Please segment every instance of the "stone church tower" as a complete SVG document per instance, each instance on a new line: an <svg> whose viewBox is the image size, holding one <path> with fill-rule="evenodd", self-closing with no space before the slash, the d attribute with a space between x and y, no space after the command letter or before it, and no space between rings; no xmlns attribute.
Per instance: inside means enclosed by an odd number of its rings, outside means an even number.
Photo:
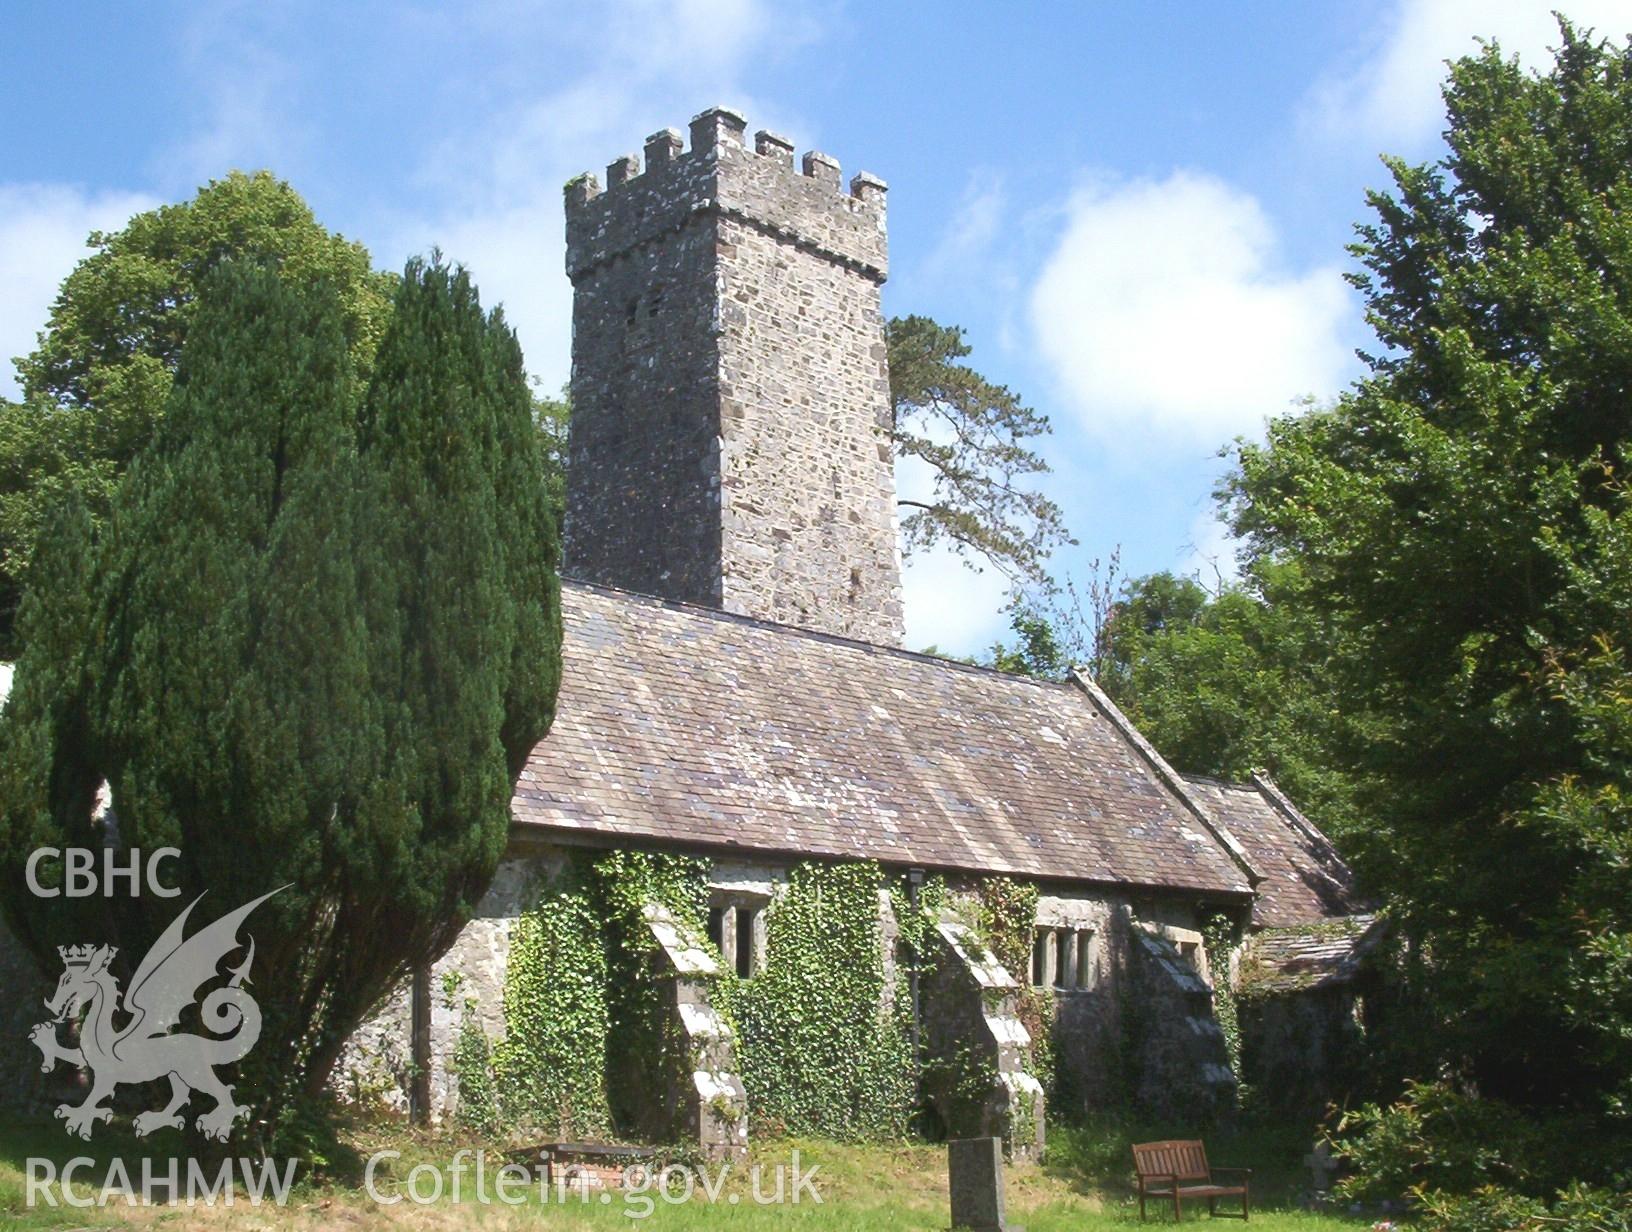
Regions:
<svg viewBox="0 0 1632 1232"><path fill-rule="evenodd" d="M843 189L837 162L813 151L795 168L792 143L762 130L747 149L743 116L717 107L692 120L689 152L674 129L656 133L645 144L645 166L632 154L609 165L606 190L589 174L566 186L567 271L574 286L572 399L566 525L566 573L581 579L892 646L902 642L900 571L890 437L890 403L879 291L887 272L884 183L864 172Z"/></svg>

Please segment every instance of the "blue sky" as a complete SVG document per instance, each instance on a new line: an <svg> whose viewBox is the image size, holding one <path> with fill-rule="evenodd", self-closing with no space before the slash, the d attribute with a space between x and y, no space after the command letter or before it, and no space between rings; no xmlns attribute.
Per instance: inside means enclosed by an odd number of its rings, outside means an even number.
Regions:
<svg viewBox="0 0 1632 1232"><path fill-rule="evenodd" d="M1358 373L1352 350L1366 341L1358 302L1340 278L1366 187L1383 184L1380 151L1430 159L1438 147L1441 63L1490 35L1531 64L1545 60L1556 0L1383 0L1377 3L1246 2L773 4L768 0L645 0L627 4L471 3L37 4L0 0L0 151L0 357L25 353L92 227L117 227L134 211L181 199L229 169L269 167L304 194L323 223L367 244L383 267L435 245L471 267L488 302L504 302L536 375L555 386L567 378L569 289L562 271L561 184L720 101L750 120L889 181L892 270L884 308L966 326L976 366L1052 416L1050 489L1081 544L1055 560L1058 574L1075 577L1119 547L1125 572L1229 570L1229 551L1210 509L1220 446L1308 396L1330 398ZM938 556L914 562L907 575L909 645L978 652L1004 631L1001 579ZM1632 23L1625 0L1574 0L1575 20L1617 37Z"/></svg>

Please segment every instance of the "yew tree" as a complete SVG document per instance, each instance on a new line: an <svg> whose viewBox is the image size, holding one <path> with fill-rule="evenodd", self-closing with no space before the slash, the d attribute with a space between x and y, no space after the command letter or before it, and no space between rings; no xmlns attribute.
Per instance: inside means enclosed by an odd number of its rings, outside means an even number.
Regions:
<svg viewBox="0 0 1632 1232"><path fill-rule="evenodd" d="M558 679L560 632L556 534L520 349L500 313L484 313L468 276L439 262L409 264L365 388L359 391L343 299L331 281L293 283L260 261L225 261L200 282L163 416L121 480L99 527L81 506L66 508L45 536L23 616L27 644L0 728L0 874L8 922L48 968L61 941L115 940L126 975L186 901L205 893L198 923L284 885L247 924L256 944L251 981L266 1024L235 1078L253 1142L302 1153L301 1130L345 1039L392 984L445 950L487 886L506 842L511 789L526 756L550 725ZM179 899L36 899L23 888L23 862L35 847L107 844L128 848L178 847ZM107 782L117 824L97 827L93 796Z"/></svg>

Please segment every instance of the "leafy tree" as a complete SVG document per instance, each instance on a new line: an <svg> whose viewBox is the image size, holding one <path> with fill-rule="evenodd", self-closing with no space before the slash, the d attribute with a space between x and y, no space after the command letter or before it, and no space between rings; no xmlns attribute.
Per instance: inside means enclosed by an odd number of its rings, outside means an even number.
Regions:
<svg viewBox="0 0 1632 1232"><path fill-rule="evenodd" d="M1046 417L1025 406L1011 390L991 383L961 361L971 353L959 326L943 326L922 315L889 320L886 328L896 457L916 459L930 470L933 485L929 499L898 501L907 512L900 524L907 554L947 541L961 556L985 559L1015 583L1047 583L1044 563L1054 547L1071 542L1056 504L1027 484L1030 479L1050 470L1030 442L1051 431Z"/></svg>
<svg viewBox="0 0 1632 1232"><path fill-rule="evenodd" d="M1068 583L1064 601L1041 607L1018 606L1010 615L1016 642L995 644L988 657L990 667L1045 679L1065 679L1074 665L1086 668L1170 763L1181 771L1243 782L1253 771L1266 770L1313 816L1339 836L1354 824L1354 774L1343 753L1358 738L1351 719L1332 705L1324 642L1302 613L1287 605L1271 605L1246 585L1230 585L1212 594L1197 580L1164 572L1118 583L1113 570L1107 577L1093 576L1085 590L1096 598L1087 603L1071 602L1082 592Z"/></svg>
<svg viewBox="0 0 1632 1232"><path fill-rule="evenodd" d="M1257 770L1267 771L1319 822L1341 836L1353 823L1354 779L1343 753L1357 738L1350 718L1332 705L1327 666L1330 651L1319 627L1290 605L1268 603L1248 585L1229 585L1212 594L1196 580L1161 572L1130 582L1108 618L1099 683L1178 770L1242 782Z"/></svg>
<svg viewBox="0 0 1632 1232"><path fill-rule="evenodd" d="M1059 634L1046 616L1034 610L1022 607L1012 612L1010 626L1018 641L1012 645L1000 642L993 646L989 655L989 665L1001 671L1048 680L1061 680L1068 676L1073 666Z"/></svg>
<svg viewBox="0 0 1632 1232"><path fill-rule="evenodd" d="M490 879L506 840L512 782L552 715L560 661L557 550L519 348L499 314L484 315L467 277L438 263L409 265L359 414L342 302L331 283L292 287L264 265L227 261L202 281L165 416L119 487L100 536L81 507L53 522L24 611L28 639L0 736L0 866L8 921L44 962L59 941L114 937L132 966L186 901L205 891L215 913L285 885L253 918L255 992L266 1023L239 1073L237 1098L254 1110L253 1136L300 1150L305 1101L319 1092L344 1039L395 980L446 949ZM23 888L22 867L34 845L97 845L103 840L139 848L178 847L181 900L38 900ZM117 834L97 833L90 812L96 784L106 779L117 811Z"/></svg>
<svg viewBox="0 0 1632 1232"><path fill-rule="evenodd" d="M564 388L558 397L552 398L537 392L538 379L534 378L534 420L540 435L551 508L558 526L562 524L565 513L565 473L571 408L569 391Z"/></svg>
<svg viewBox="0 0 1632 1232"><path fill-rule="evenodd" d="M1050 580L1028 592L1016 594L1010 604L1011 629L1020 639L1013 647L999 641L988 656L989 665L1007 671L1052 679L1062 679L1076 666L1097 677L1103 674L1109 642L1111 617L1123 586L1118 546L1103 563L1098 557L1089 562L1084 581L1067 577L1061 585Z"/></svg>
<svg viewBox="0 0 1632 1232"><path fill-rule="evenodd" d="M1604 1093L1611 1111L1622 1120L1632 1117L1632 680L1624 649L1602 638L1581 662L1554 665L1553 685L1580 731L1584 753L1581 771L1542 786L1525 820L1540 829L1557 854L1557 883L1563 886L1569 909L1555 921L1566 962L1550 979L1541 981L1538 994L1557 997L1574 1031L1581 1032L1588 1059L1611 1080Z"/></svg>
<svg viewBox="0 0 1632 1232"><path fill-rule="evenodd" d="M20 403L0 399L0 661L15 658L19 648L15 625L29 563L51 509L71 494L95 489L99 481L94 446L83 417L60 415L42 400Z"/></svg>
<svg viewBox="0 0 1632 1232"><path fill-rule="evenodd" d="M1358 285L1380 343L1367 376L1332 407L1272 422L1266 445L1241 444L1224 495L1269 599L1321 630L1332 651L1332 698L1368 735L1355 757L1365 776L1366 859L1411 944L1432 1028L1414 1032L1415 1069L1460 1063L1485 1091L1532 1104L1595 1102L1626 1075L1605 1058L1593 1021L1606 1006L1625 1005L1625 969L1606 960L1605 935L1625 937L1625 871L1610 892L1594 888L1595 866L1625 859L1609 841L1624 822L1625 762L1603 756L1594 714L1559 684L1585 663L1621 662L1632 639L1632 507L1623 478L1632 434L1632 60L1627 51L1562 25L1561 45L1548 72L1529 75L1492 45L1454 64L1446 88L1448 154L1433 166L1388 160L1395 190L1370 195L1376 221L1360 228ZM1617 697L1617 670L1600 670L1598 697ZM1593 969L1616 987L1578 982Z"/></svg>
<svg viewBox="0 0 1632 1232"><path fill-rule="evenodd" d="M323 229L297 193L268 173L235 173L205 186L193 200L137 215L120 232L91 234L91 252L66 278L34 353L16 361L24 396L20 403L0 403L0 659L18 653L14 616L49 505L69 492L80 495L94 522L102 521L124 468L151 436L164 412L176 364L197 309L197 288L212 268L231 256L267 263L293 286L328 280L339 294L342 328L355 382L364 382L389 311L392 277L372 270L366 250Z"/></svg>

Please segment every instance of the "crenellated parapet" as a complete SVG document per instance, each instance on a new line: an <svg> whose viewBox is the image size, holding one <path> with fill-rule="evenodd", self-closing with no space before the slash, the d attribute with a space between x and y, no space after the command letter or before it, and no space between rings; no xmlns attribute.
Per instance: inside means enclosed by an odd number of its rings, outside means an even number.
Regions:
<svg viewBox="0 0 1632 1232"><path fill-rule="evenodd" d="M881 283L887 277L886 184L866 171L853 176L846 192L837 160L817 151L807 152L796 164L792 142L765 129L756 133L751 149L745 141L746 119L736 111L716 106L691 120L689 151L677 129L663 129L646 140L643 157L628 153L607 166L605 188L593 173L581 174L566 185L567 274L575 283L589 271L682 228L699 215L721 215L823 257Z"/></svg>

